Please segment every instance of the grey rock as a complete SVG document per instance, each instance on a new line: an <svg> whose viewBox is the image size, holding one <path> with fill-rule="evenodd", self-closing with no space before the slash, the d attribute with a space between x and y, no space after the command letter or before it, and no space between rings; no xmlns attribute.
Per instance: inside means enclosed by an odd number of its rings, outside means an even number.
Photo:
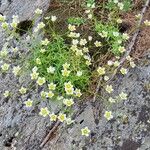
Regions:
<svg viewBox="0 0 150 150"><path fill-rule="evenodd" d="M80 112L75 117L75 123L69 126L65 126L61 125L56 132L54 138L53 136L44 147L43 150L137 150L135 149L144 150L150 150L150 124L148 121L150 118L149 114L150 108L150 90L145 86L150 83L150 60L148 55L143 58L134 69L130 69L126 76L122 76L118 75L116 80L111 84L116 88L113 97L123 91L128 93L128 99L113 105L110 109L113 113L114 118L108 122L104 117L104 112L108 109L104 104L103 100L99 98L94 104L87 102L83 104L84 106L82 112L80 106L75 106L74 113ZM18 90L22 85L27 86L30 81L30 77L26 75L21 78L15 78L10 71L8 75L0 75L0 150L8 150L12 149L21 150L41 150L39 146L52 127L52 125L48 118L43 118L38 115L40 108L46 105L45 101L42 102L37 92L31 89L29 94L22 96L18 95ZM49 0L31 0L13 0L11 1L1 0L0 11L10 19L13 13L20 16L20 21L28 20L32 20L35 8L40 7L38 8L48 9ZM35 99L39 102L41 102L38 106L33 109L26 109L22 103L29 97ZM91 131L90 137L83 137L81 134L81 128L87 126ZM13 94L11 98L3 98L2 93L9 88L9 89ZM53 102L51 102L52 111L58 111L59 107ZM4 35L0 34L0 39L4 39ZM16 46L20 46L20 43L14 42ZM103 93L102 94L107 100L108 96ZM0 44L4 44L2 40ZM146 60L148 64L144 64ZM97 112L95 116L94 110Z"/></svg>

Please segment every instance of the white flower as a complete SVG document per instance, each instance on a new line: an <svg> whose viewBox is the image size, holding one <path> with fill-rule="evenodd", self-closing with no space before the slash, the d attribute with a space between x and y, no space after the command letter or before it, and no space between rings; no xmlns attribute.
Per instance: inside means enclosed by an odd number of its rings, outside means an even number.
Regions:
<svg viewBox="0 0 150 150"><path fill-rule="evenodd" d="M80 33L72 32L70 32L68 36L69 37L76 38L80 37Z"/></svg>
<svg viewBox="0 0 150 150"><path fill-rule="evenodd" d="M19 66L14 66L13 69L13 71L12 71L15 76L19 75L19 73L21 69Z"/></svg>
<svg viewBox="0 0 150 150"><path fill-rule="evenodd" d="M49 115L50 112L47 107L42 108L40 109L40 113L39 114L44 117L47 117L45 116Z"/></svg>
<svg viewBox="0 0 150 150"><path fill-rule="evenodd" d="M19 20L18 15L14 15L12 16L13 20L11 24L10 24L12 28L16 28L19 22Z"/></svg>
<svg viewBox="0 0 150 150"><path fill-rule="evenodd" d="M46 38L40 42L42 43L40 44L47 46L49 44L49 40Z"/></svg>
<svg viewBox="0 0 150 150"><path fill-rule="evenodd" d="M66 119L66 114L64 114L60 113L58 116L58 120L61 122L65 121Z"/></svg>
<svg viewBox="0 0 150 150"><path fill-rule="evenodd" d="M68 27L69 31L75 31L76 29L75 25L73 25L69 24Z"/></svg>
<svg viewBox="0 0 150 150"><path fill-rule="evenodd" d="M34 72L30 74L32 80L36 80L38 78L39 74L39 72L38 74L35 70Z"/></svg>
<svg viewBox="0 0 150 150"><path fill-rule="evenodd" d="M56 121L57 119L57 115L56 115L53 113L52 113L48 116L50 116L50 121Z"/></svg>
<svg viewBox="0 0 150 150"><path fill-rule="evenodd" d="M90 13L90 8L89 10L85 10L86 15L87 14Z"/></svg>
<svg viewBox="0 0 150 150"><path fill-rule="evenodd" d="M113 64L113 61L110 60L106 63L110 66L114 65Z"/></svg>
<svg viewBox="0 0 150 150"><path fill-rule="evenodd" d="M69 89L65 89L67 95L73 95L74 91L74 88L67 88Z"/></svg>
<svg viewBox="0 0 150 150"><path fill-rule="evenodd" d="M18 48L16 47L14 48L12 48L12 50L14 53L18 51Z"/></svg>
<svg viewBox="0 0 150 150"><path fill-rule="evenodd" d="M37 29L41 29L45 27L45 24L42 22L40 22L39 24L38 22Z"/></svg>
<svg viewBox="0 0 150 150"><path fill-rule="evenodd" d="M90 66L92 64L90 60L87 60L85 64L88 66Z"/></svg>
<svg viewBox="0 0 150 150"><path fill-rule="evenodd" d="M120 46L119 45L118 51L121 53L125 52L126 49L124 48L126 47Z"/></svg>
<svg viewBox="0 0 150 150"><path fill-rule="evenodd" d="M36 14L41 15L42 14L42 10L38 8L35 10L35 12Z"/></svg>
<svg viewBox="0 0 150 150"><path fill-rule="evenodd" d="M103 36L103 38L108 36L108 32L106 31L102 31L102 33L98 33L102 38Z"/></svg>
<svg viewBox="0 0 150 150"><path fill-rule="evenodd" d="M132 61L131 60L130 65L133 69L135 66L136 66L134 62Z"/></svg>
<svg viewBox="0 0 150 150"><path fill-rule="evenodd" d="M91 61L91 60L90 56L86 55L84 55L84 59Z"/></svg>
<svg viewBox="0 0 150 150"><path fill-rule="evenodd" d="M0 51L0 56L2 57L6 57L8 53L9 52L5 49Z"/></svg>
<svg viewBox="0 0 150 150"><path fill-rule="evenodd" d="M51 21L54 22L56 21L57 17L55 16L51 16Z"/></svg>
<svg viewBox="0 0 150 150"><path fill-rule="evenodd" d="M150 21L146 20L145 19L144 23L146 26L150 26Z"/></svg>
<svg viewBox="0 0 150 150"><path fill-rule="evenodd" d="M61 71L63 76L64 76L68 77L71 71L70 71L66 69L62 70Z"/></svg>
<svg viewBox="0 0 150 150"><path fill-rule="evenodd" d="M88 14L88 19L92 19L92 14Z"/></svg>
<svg viewBox="0 0 150 150"><path fill-rule="evenodd" d="M92 36L88 36L88 40L91 41L92 41Z"/></svg>
<svg viewBox="0 0 150 150"><path fill-rule="evenodd" d="M118 62L120 61L115 61L114 64L115 67L118 67L120 63Z"/></svg>
<svg viewBox="0 0 150 150"><path fill-rule="evenodd" d="M86 39L81 39L80 42L81 47L82 45L86 45L87 41Z"/></svg>
<svg viewBox="0 0 150 150"><path fill-rule="evenodd" d="M98 67L97 71L99 75L104 75L105 73L105 68L103 67Z"/></svg>
<svg viewBox="0 0 150 150"><path fill-rule="evenodd" d="M49 84L48 85L49 90L55 90L56 88L56 84L54 84L53 82Z"/></svg>
<svg viewBox="0 0 150 150"><path fill-rule="evenodd" d="M65 89L69 89L74 87L73 86L71 82L69 81L70 82L66 82L64 83Z"/></svg>
<svg viewBox="0 0 150 150"><path fill-rule="evenodd" d="M67 95L72 95L74 91L74 90L73 86L70 81L68 82L66 82L64 83L65 89Z"/></svg>
<svg viewBox="0 0 150 150"><path fill-rule="evenodd" d="M109 80L109 77L108 76L104 76L104 80L107 81Z"/></svg>
<svg viewBox="0 0 150 150"><path fill-rule="evenodd" d="M81 133L83 136L87 136L88 137L90 133L90 129L89 131L88 127L84 127L86 128L81 129Z"/></svg>
<svg viewBox="0 0 150 150"><path fill-rule="evenodd" d="M120 44L124 41L121 40L117 40L118 44Z"/></svg>
<svg viewBox="0 0 150 150"><path fill-rule="evenodd" d="M0 22L2 22L6 20L6 16L4 16L0 14Z"/></svg>
<svg viewBox="0 0 150 150"><path fill-rule="evenodd" d="M4 29L8 29L8 23L4 22L1 24L2 29L3 28Z"/></svg>
<svg viewBox="0 0 150 150"><path fill-rule="evenodd" d="M48 16L43 19L48 20L51 18Z"/></svg>
<svg viewBox="0 0 150 150"><path fill-rule="evenodd" d="M70 118L66 118L66 120L65 120L68 126L69 125L71 124L75 121L73 120L69 117Z"/></svg>
<svg viewBox="0 0 150 150"><path fill-rule="evenodd" d="M55 70L55 67L51 66L48 68L47 67L47 72L53 74L54 74Z"/></svg>
<svg viewBox="0 0 150 150"><path fill-rule="evenodd" d="M36 64L40 65L41 63L41 62L40 58L36 58Z"/></svg>
<svg viewBox="0 0 150 150"><path fill-rule="evenodd" d="M122 100L126 100L127 98L127 94L123 92L122 91L119 95L119 96L121 99Z"/></svg>
<svg viewBox="0 0 150 150"><path fill-rule="evenodd" d="M14 22L15 20L18 24L19 21L19 19L18 15L13 15L12 18Z"/></svg>
<svg viewBox="0 0 150 150"><path fill-rule="evenodd" d="M74 52L78 50L77 45L73 45L69 48Z"/></svg>
<svg viewBox="0 0 150 150"><path fill-rule="evenodd" d="M126 69L122 67L120 70L120 71L123 75L127 74L127 69Z"/></svg>
<svg viewBox="0 0 150 150"><path fill-rule="evenodd" d="M101 42L99 41L95 41L95 43L94 43L96 47L98 47L102 46Z"/></svg>
<svg viewBox="0 0 150 150"><path fill-rule="evenodd" d="M46 93L46 97L51 98L55 95L54 94L52 91L50 91Z"/></svg>
<svg viewBox="0 0 150 150"><path fill-rule="evenodd" d="M124 6L124 4L122 3L118 3L118 8L119 6L120 10L123 10Z"/></svg>
<svg viewBox="0 0 150 150"><path fill-rule="evenodd" d="M19 92L22 94L26 94L27 90L26 88L22 87L19 89Z"/></svg>
<svg viewBox="0 0 150 150"><path fill-rule="evenodd" d="M69 107L73 105L74 103L73 99L64 99L63 102L65 105Z"/></svg>
<svg viewBox="0 0 150 150"><path fill-rule="evenodd" d="M41 54L42 53L46 52L46 49L40 49Z"/></svg>
<svg viewBox="0 0 150 150"><path fill-rule="evenodd" d="M116 5L118 2L118 0L113 0L113 1Z"/></svg>
<svg viewBox="0 0 150 150"><path fill-rule="evenodd" d="M38 79L36 83L41 86L46 82L45 78L43 77L38 77Z"/></svg>
<svg viewBox="0 0 150 150"><path fill-rule="evenodd" d="M77 56L82 56L83 54L82 50L77 50L76 53Z"/></svg>
<svg viewBox="0 0 150 150"><path fill-rule="evenodd" d="M112 85L107 85L105 89L108 93L112 93L114 91L112 87Z"/></svg>
<svg viewBox="0 0 150 150"><path fill-rule="evenodd" d="M122 19L119 18L116 20L118 24L122 23Z"/></svg>
<svg viewBox="0 0 150 150"><path fill-rule="evenodd" d="M32 107L33 101L30 99L29 99L23 103L27 106L25 107Z"/></svg>
<svg viewBox="0 0 150 150"><path fill-rule="evenodd" d="M126 58L128 61L132 61L131 55L130 57L129 54Z"/></svg>
<svg viewBox="0 0 150 150"><path fill-rule="evenodd" d="M74 92L75 94L75 96L80 97L81 97L82 94L80 89L76 89Z"/></svg>
<svg viewBox="0 0 150 150"><path fill-rule="evenodd" d="M143 16L140 14L138 14L134 16L138 19L139 19Z"/></svg>
<svg viewBox="0 0 150 150"><path fill-rule="evenodd" d="M108 100L110 103L115 103L116 102L115 99L114 100L111 96Z"/></svg>
<svg viewBox="0 0 150 150"><path fill-rule="evenodd" d="M66 62L67 63L63 64L63 68L64 70L69 68L70 66L71 65Z"/></svg>
<svg viewBox="0 0 150 150"><path fill-rule="evenodd" d="M3 94L4 97L6 98L10 96L10 93L7 89Z"/></svg>
<svg viewBox="0 0 150 150"><path fill-rule="evenodd" d="M64 97L62 96L57 96L57 100L59 100L59 101L64 99Z"/></svg>
<svg viewBox="0 0 150 150"><path fill-rule="evenodd" d="M11 64L8 64L4 63L1 67L3 71L7 71L9 69L10 65Z"/></svg>
<svg viewBox="0 0 150 150"><path fill-rule="evenodd" d="M80 42L76 39L73 39L72 42L73 45L76 45Z"/></svg>
<svg viewBox="0 0 150 150"><path fill-rule="evenodd" d="M47 93L45 91L41 91L40 95L41 95L42 98L46 98Z"/></svg>
<svg viewBox="0 0 150 150"><path fill-rule="evenodd" d="M122 37L123 35L123 39L128 40L129 39L129 35L127 33L123 33Z"/></svg>
<svg viewBox="0 0 150 150"><path fill-rule="evenodd" d="M83 50L83 52L87 53L88 51L89 53L89 49L86 47L84 47Z"/></svg>
<svg viewBox="0 0 150 150"><path fill-rule="evenodd" d="M109 121L110 120L113 118L112 113L111 111L105 111L104 117Z"/></svg>
<svg viewBox="0 0 150 150"><path fill-rule="evenodd" d="M32 71L35 72L38 70L38 69L36 65L33 69L32 67Z"/></svg>
<svg viewBox="0 0 150 150"><path fill-rule="evenodd" d="M17 22L13 22L9 24L11 25L11 27L15 29L16 28L18 23Z"/></svg>
<svg viewBox="0 0 150 150"><path fill-rule="evenodd" d="M119 32L113 32L113 34L116 38L117 37L119 36Z"/></svg>
<svg viewBox="0 0 150 150"><path fill-rule="evenodd" d="M77 71L77 75L78 77L82 76L82 71Z"/></svg>

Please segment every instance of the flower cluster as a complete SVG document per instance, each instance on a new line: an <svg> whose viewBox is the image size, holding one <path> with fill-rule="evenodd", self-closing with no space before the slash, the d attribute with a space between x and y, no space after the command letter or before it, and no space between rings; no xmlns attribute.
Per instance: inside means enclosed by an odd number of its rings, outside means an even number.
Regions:
<svg viewBox="0 0 150 150"><path fill-rule="evenodd" d="M38 69L39 68L35 67L32 69L32 73L30 75L32 80L36 80L38 78L39 74L37 71Z"/></svg>
<svg viewBox="0 0 150 150"><path fill-rule="evenodd" d="M10 26L10 30L12 28L14 31L16 29L19 22L19 17L17 15L13 15L12 18L12 22L10 24L6 22L6 16L4 16L0 15L0 22L2 22L1 25L2 29L7 30L8 30Z"/></svg>
<svg viewBox="0 0 150 150"><path fill-rule="evenodd" d="M87 66L91 65L91 60L90 55L88 55L89 50L87 46L85 46L89 43L87 42L92 40L92 37L90 36L89 35L88 40L84 38L82 38L80 37L80 33L76 33L75 30L76 32L76 26L74 25L69 24L68 26L69 32L68 36L72 38L72 44L70 48L75 54L77 57L82 57L86 60L86 64ZM98 46L102 45L101 44L101 42L97 43L96 41L95 45Z"/></svg>
<svg viewBox="0 0 150 150"><path fill-rule="evenodd" d="M64 64L63 65L63 70L61 70L62 74L64 77L68 77L71 71L69 70L68 69L70 65L71 64L66 63Z"/></svg>
<svg viewBox="0 0 150 150"><path fill-rule="evenodd" d="M74 90L73 86L70 81L65 83L64 82L65 90L67 95L73 95Z"/></svg>
<svg viewBox="0 0 150 150"><path fill-rule="evenodd" d="M20 66L14 66L13 69L13 71L12 71L15 76L18 76L20 72L21 68Z"/></svg>
<svg viewBox="0 0 150 150"><path fill-rule="evenodd" d="M68 125L74 122L71 118L69 113L76 100L80 98L82 95L83 90L86 90L89 84L89 80L95 72L90 71L97 66L95 78L100 78L104 90L109 96L108 103L112 105L120 100L126 100L128 95L124 92L120 92L115 98L110 96L114 92L113 86L107 82L110 78L111 71L120 67L120 56L127 51L124 44L130 37L127 33L120 33L118 24L122 23L122 19L118 17L115 13L125 9L125 2L121 2L117 0L109 0L106 5L105 9L116 10L113 17L111 12L108 16L108 22L99 21L95 15L93 8L97 7L95 0L87 0L85 13L82 18L74 19L74 22L68 22L67 31L62 37L56 30L57 26L55 25L57 18L55 15L43 18L46 20L39 22L33 30L33 35L27 37L26 40L34 44L30 47L31 52L30 57L27 57L27 63L25 63L25 68L33 68L30 71L31 85L35 83L35 87L40 89L40 94L41 98L46 105L48 100L57 100L64 107L59 114L52 113L50 106L45 106L40 109L39 115L45 117L49 117L50 121L66 122ZM19 22L19 16L12 16L12 23L7 23L5 16L0 15L0 21L2 29L10 32L12 34L7 40L12 39L16 30ZM5 62L1 61L1 70L5 73L11 68L15 77L20 76L23 71L23 66L11 63L7 58ZM112 52L115 56L104 65L97 60L102 53L101 51L106 47L110 53ZM11 48L11 53L15 55L19 53L19 57L22 56L18 47L12 47L6 43L7 46L4 46L0 52L0 58L6 58L9 53L7 47ZM81 27L85 28L92 23L91 34L85 35L80 32L80 27L85 21L86 25ZM50 27L49 31L51 36L43 39L39 38L38 33L40 31L46 34L47 22ZM108 107L104 113L104 117L109 121L115 116ZM22 85L18 91L22 96L30 91L30 87ZM25 107L32 108L37 102L28 98L24 103ZM88 127L81 128L81 134L84 136L89 136L91 132ZM133 60L129 55L126 59L131 67L134 68L135 64ZM128 69L125 65L120 69L120 73L124 75L128 73ZM44 12L38 8L35 11L35 17L39 17ZM2 94L6 98L11 97L11 92L7 90ZM145 19L144 25L150 26L150 22Z"/></svg>

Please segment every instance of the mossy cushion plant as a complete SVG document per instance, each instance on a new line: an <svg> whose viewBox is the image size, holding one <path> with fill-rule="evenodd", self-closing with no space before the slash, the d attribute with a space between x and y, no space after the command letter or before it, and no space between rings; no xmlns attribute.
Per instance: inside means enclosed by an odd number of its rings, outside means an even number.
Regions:
<svg viewBox="0 0 150 150"><path fill-rule="evenodd" d="M85 63L85 59L80 56L76 56L73 52L68 45L66 45L64 41L65 40L58 36L53 39L45 46L35 47L32 52L33 52L31 59L31 66L33 67L37 66L38 70L37 71L39 74L39 76L43 77L50 83L52 82L56 84L57 96L62 93L62 94L66 94L63 88L65 82L69 82L70 81L76 88L76 86L84 90L87 86L90 75L90 71L88 66ZM79 73L80 71L81 75Z"/></svg>

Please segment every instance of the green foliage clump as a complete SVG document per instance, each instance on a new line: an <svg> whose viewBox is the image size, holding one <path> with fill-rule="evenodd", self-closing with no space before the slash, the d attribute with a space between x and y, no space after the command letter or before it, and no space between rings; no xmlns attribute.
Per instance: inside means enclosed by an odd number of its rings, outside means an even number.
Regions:
<svg viewBox="0 0 150 150"><path fill-rule="evenodd" d="M84 19L80 17L70 17L69 19L68 17L68 22L69 24L73 24L78 26L85 23L85 19Z"/></svg>
<svg viewBox="0 0 150 150"><path fill-rule="evenodd" d="M124 36L120 33L119 32L119 28L116 26L112 24L107 23L103 23L99 21L99 23L98 21L95 25L95 29L98 34L102 37L106 39L105 40L109 46L110 47L110 51L116 55L120 55L122 53L119 50L120 47L122 47L122 45L125 40L123 37Z"/></svg>
<svg viewBox="0 0 150 150"><path fill-rule="evenodd" d="M79 89L84 90L87 88L89 81L90 76L90 72L89 68L85 63L83 58L79 56L77 56L73 53L68 44L65 44L65 42L63 38L59 36L58 36L50 40L48 45L43 47L42 45L39 46L34 48L32 52L30 64L32 69L35 66L39 67L38 68L39 76L41 76L45 78L48 83L50 83L52 82L56 84L57 95L65 93L64 90L64 83L69 81L76 87L81 88ZM70 72L68 77L63 76L62 74L63 66L65 63L70 64L68 68L68 69ZM51 67L49 66L53 66L55 69L54 73L52 74L47 72L47 68ZM82 71L82 76L77 76L77 73L78 71ZM36 60L38 57L40 61L40 64L38 64L37 65ZM44 48L45 50L44 54L43 52L42 54L40 50Z"/></svg>

